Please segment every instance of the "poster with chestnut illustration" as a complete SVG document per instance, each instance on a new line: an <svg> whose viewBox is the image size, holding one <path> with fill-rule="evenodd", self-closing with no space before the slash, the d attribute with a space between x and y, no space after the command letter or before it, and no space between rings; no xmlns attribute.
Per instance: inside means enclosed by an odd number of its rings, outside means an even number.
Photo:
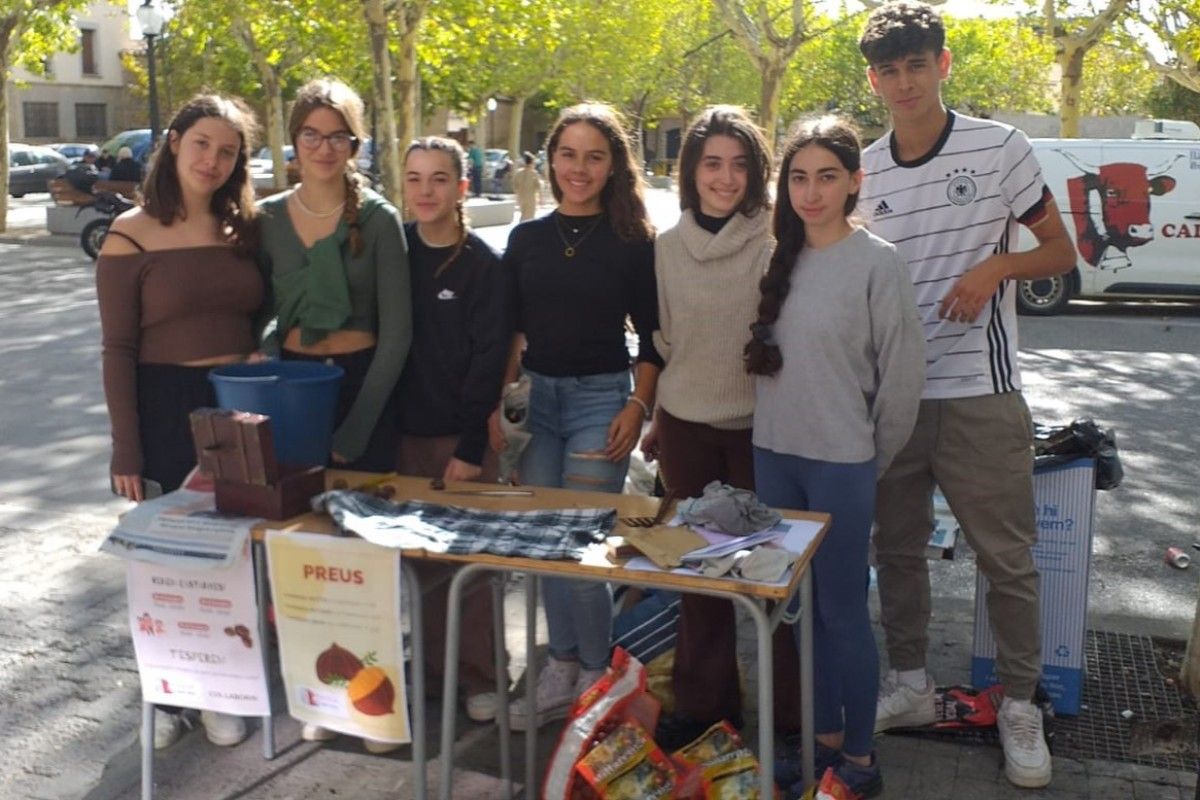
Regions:
<svg viewBox="0 0 1200 800"><path fill-rule="evenodd" d="M287 692L289 713L296 719L346 734L380 741L408 743L410 739L400 621L399 551L356 539L306 533L269 531L267 535L268 566L279 644L281 670Z"/></svg>
<svg viewBox="0 0 1200 800"><path fill-rule="evenodd" d="M133 560L127 562L127 594L131 628L144 701L254 717L268 713L268 693L262 649L258 634L253 572L246 540L241 553L227 569L180 569L165 565Z"/></svg>

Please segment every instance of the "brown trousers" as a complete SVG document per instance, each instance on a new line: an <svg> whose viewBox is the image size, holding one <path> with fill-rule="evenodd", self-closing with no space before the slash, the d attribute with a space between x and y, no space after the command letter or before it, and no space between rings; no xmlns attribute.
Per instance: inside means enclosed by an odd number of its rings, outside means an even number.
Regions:
<svg viewBox="0 0 1200 800"><path fill-rule="evenodd" d="M740 716L741 703L736 654L737 635L733 603L727 600L694 594L682 594L673 677L677 716L697 722L713 722ZM726 430L675 418L660 407L656 413L660 448L660 466L665 487L681 498L701 495L706 484L716 479L739 488L754 489L753 460L750 430ZM775 730L789 733L800 729L799 661L791 626L780 625L774 636Z"/></svg>
<svg viewBox="0 0 1200 800"><path fill-rule="evenodd" d="M463 587L459 671L460 683L468 696L495 690L496 672L494 659L493 600L489 575L480 574ZM454 565L414 560L413 565L422 584L424 649L427 686L435 693L440 691L445 656L447 605L449 583L456 569ZM440 477L458 442L458 437L419 437L401 436L397 457L397 470L400 474L434 478ZM481 482L495 482L498 478L497 455L489 449L485 453Z"/></svg>

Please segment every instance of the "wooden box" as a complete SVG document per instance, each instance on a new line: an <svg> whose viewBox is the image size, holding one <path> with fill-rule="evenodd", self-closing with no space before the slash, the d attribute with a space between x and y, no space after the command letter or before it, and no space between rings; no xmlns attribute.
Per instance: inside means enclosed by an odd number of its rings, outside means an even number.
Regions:
<svg viewBox="0 0 1200 800"><path fill-rule="evenodd" d="M245 412L206 408L195 411L189 416L199 467L214 478L216 509L221 512L277 520L289 518L310 511L309 500L324 490L325 468L282 465L276 461L269 416Z"/></svg>

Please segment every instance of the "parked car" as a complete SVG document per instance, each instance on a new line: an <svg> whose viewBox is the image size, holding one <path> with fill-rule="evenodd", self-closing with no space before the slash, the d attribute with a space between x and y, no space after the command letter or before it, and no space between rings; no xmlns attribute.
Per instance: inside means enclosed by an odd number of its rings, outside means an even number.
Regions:
<svg viewBox="0 0 1200 800"><path fill-rule="evenodd" d="M103 144L100 148L101 153L109 155L115 158L121 147L130 147L134 159L144 164L149 160L150 152L150 128L132 129L120 132ZM167 133L164 129L160 138L166 137Z"/></svg>
<svg viewBox="0 0 1200 800"><path fill-rule="evenodd" d="M71 163L67 158L47 147L9 143L9 166L8 191L11 196L19 198L29 193L49 192L47 184L49 180L60 177L66 172Z"/></svg>
<svg viewBox="0 0 1200 800"><path fill-rule="evenodd" d="M504 191L507 179L510 175L513 163L506 149L490 148L484 150L483 185L485 191L497 192Z"/></svg>
<svg viewBox="0 0 1200 800"><path fill-rule="evenodd" d="M47 146L65 157L73 164L81 160L86 153L91 153L99 156L99 149L95 144L73 143L56 143L47 145Z"/></svg>
<svg viewBox="0 0 1200 800"><path fill-rule="evenodd" d="M1172 130L1172 139L1141 138L1121 139L1035 139L1031 141L1049 189L1053 193L1076 251L1076 266L1066 275L1018 283L1017 309L1026 314L1052 315L1064 309L1072 297L1102 299L1200 297L1200 163L1200 130L1190 123ZM1033 246L1033 237L1022 227L1021 249Z"/></svg>

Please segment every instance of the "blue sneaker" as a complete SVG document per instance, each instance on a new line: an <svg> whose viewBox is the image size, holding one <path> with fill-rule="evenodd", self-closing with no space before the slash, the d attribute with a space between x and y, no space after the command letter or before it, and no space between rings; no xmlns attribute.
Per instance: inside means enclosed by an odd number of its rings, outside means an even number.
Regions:
<svg viewBox="0 0 1200 800"><path fill-rule="evenodd" d="M878 796L883 790L883 781L876 754L872 752L869 766L863 767L843 759L835 769L835 774L854 792L855 796L864 800Z"/></svg>
<svg viewBox="0 0 1200 800"><path fill-rule="evenodd" d="M799 742L794 736L785 741L785 753L774 760L776 785L787 793L790 787L803 782L803 762ZM828 768L835 768L842 763L841 753L837 750L826 746L819 741L815 742L814 775L818 781Z"/></svg>

